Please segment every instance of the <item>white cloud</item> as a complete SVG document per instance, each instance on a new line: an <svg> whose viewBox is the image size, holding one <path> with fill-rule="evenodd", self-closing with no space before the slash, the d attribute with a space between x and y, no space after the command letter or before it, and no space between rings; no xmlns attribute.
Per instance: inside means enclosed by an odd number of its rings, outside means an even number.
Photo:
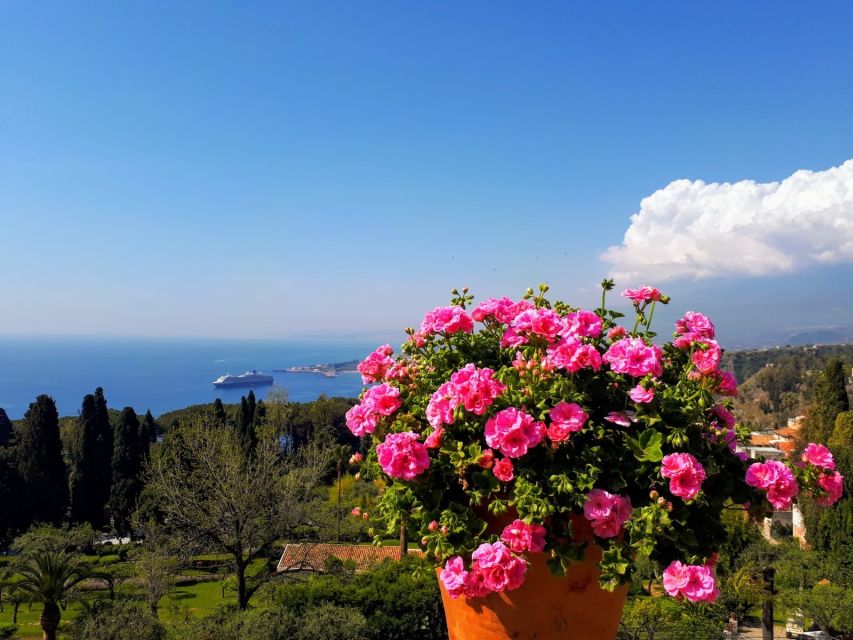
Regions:
<svg viewBox="0 0 853 640"><path fill-rule="evenodd" d="M642 200L639 212L633 215L621 245L611 247L600 256L612 264L611 274L622 281L692 279L731 275L763 275L796 271L815 264L853 262L853 162L853 158L838 167L816 172L801 170L780 182L762 183L746 180L732 184L677 180Z"/></svg>

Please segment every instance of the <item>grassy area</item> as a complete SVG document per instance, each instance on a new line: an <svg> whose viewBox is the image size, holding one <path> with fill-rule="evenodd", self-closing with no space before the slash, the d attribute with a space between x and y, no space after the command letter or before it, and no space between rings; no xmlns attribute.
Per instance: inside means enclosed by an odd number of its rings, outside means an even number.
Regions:
<svg viewBox="0 0 853 640"><path fill-rule="evenodd" d="M160 620L174 631L190 621L212 615L218 607L225 605L236 605L236 595L233 589L222 587L230 584L230 574L213 574L220 578L216 580L186 584L175 587L170 595L163 598L158 604ZM23 605L18 610L17 623L18 631L14 638L33 639L42 637L39 622L41 605ZM125 583L118 590L118 598L137 600L140 607L145 607L143 588L139 584ZM84 606L78 601L70 602L62 614L63 621L60 630L60 636L69 629L73 620L79 615ZM99 589L85 593L83 600L91 604L99 600L107 601L108 591ZM95 557L85 558L93 565L120 565L118 556L106 556L101 558ZM13 609L7 602L0 614L0 627L12 624ZM227 556L205 555L192 559L202 561L227 561ZM211 576L211 571L184 569L182 575ZM261 570L264 564L262 559L253 563L246 572L252 575ZM262 603L262 597L259 593L251 603Z"/></svg>

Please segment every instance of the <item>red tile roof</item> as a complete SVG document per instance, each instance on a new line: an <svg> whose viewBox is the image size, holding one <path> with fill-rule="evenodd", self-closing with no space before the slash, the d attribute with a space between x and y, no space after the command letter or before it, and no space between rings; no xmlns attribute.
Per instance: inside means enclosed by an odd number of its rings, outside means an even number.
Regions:
<svg viewBox="0 0 853 640"><path fill-rule="evenodd" d="M278 572L303 571L323 572L328 558L337 558L344 561L354 561L357 571L365 571L371 566L387 559L394 560L400 560L400 548L396 546L378 547L370 545L325 544L321 543L309 544L286 544L277 569ZM422 556L423 552L418 549L409 549L408 554Z"/></svg>
<svg viewBox="0 0 853 640"><path fill-rule="evenodd" d="M796 427L784 427L776 430L775 433L779 436L787 438L795 438L799 435L800 431L799 425Z"/></svg>
<svg viewBox="0 0 853 640"><path fill-rule="evenodd" d="M766 434L752 434L751 437L750 442L752 446L770 446L772 442L776 439L776 435Z"/></svg>

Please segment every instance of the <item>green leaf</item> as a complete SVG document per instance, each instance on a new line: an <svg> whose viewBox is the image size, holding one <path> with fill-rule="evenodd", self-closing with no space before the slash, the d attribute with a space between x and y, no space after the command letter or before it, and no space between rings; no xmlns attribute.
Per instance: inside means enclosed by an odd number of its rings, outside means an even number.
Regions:
<svg viewBox="0 0 853 640"><path fill-rule="evenodd" d="M663 455L661 447L663 439L661 433L654 429L650 428L642 432L637 440L626 435L627 444L639 461L658 462L662 459Z"/></svg>

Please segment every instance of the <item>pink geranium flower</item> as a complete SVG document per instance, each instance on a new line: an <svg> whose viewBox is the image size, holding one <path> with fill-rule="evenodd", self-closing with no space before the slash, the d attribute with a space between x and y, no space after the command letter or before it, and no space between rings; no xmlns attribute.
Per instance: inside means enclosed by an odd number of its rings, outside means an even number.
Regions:
<svg viewBox="0 0 853 640"><path fill-rule="evenodd" d="M663 586L668 595L675 597L683 597L692 602L704 601L709 602L716 600L718 593L712 568L704 565L686 565L676 560L671 563L663 572Z"/></svg>
<svg viewBox="0 0 853 640"><path fill-rule="evenodd" d="M563 335L578 338L596 338L601 334L603 323L602 318L597 314L591 311L580 310L567 314L563 319Z"/></svg>
<svg viewBox="0 0 853 640"><path fill-rule="evenodd" d="M430 465L430 459L427 449L423 443L419 442L420 436L414 432L389 433L383 442L376 447L379 463L385 473L391 477L410 481L425 471Z"/></svg>
<svg viewBox="0 0 853 640"><path fill-rule="evenodd" d="M704 375L708 376L717 374L719 371L719 366L722 353L721 349L715 340L703 339L695 341L696 349L691 356L691 360L698 370Z"/></svg>
<svg viewBox="0 0 853 640"><path fill-rule="evenodd" d="M662 300L662 294L657 288L649 286L643 286L636 289L626 289L621 295L631 300L636 304Z"/></svg>
<svg viewBox="0 0 853 640"><path fill-rule="evenodd" d="M385 383L372 387L366 391L362 402L364 405L371 406L376 413L383 416L388 416L395 412L401 405L400 394L399 390L387 384Z"/></svg>
<svg viewBox="0 0 853 640"><path fill-rule="evenodd" d="M468 364L451 376L451 386L450 391L455 397L456 404L462 404L467 410L481 416L498 396L502 394L506 387L494 377L494 371L489 368L478 369L474 364Z"/></svg>
<svg viewBox="0 0 853 640"><path fill-rule="evenodd" d="M485 428L485 436L487 444L491 447L497 449L506 456L510 458L517 458L527 453L529 449L539 444L545 436L546 428L544 424L535 420L532 416L517 408L511 407L499 412L487 421Z"/></svg>
<svg viewBox="0 0 853 640"><path fill-rule="evenodd" d="M456 599L465 593L466 581L469 573L465 570L464 562L462 558L458 556L454 556L447 561L444 568L440 574L440 579L451 598Z"/></svg>
<svg viewBox="0 0 853 640"><path fill-rule="evenodd" d="M569 403L561 401L549 411L549 415L551 422L548 428L547 434L550 440L555 443L563 442L569 438L572 433L582 430L584 425L588 418L588 415L581 406L575 403Z"/></svg>
<svg viewBox="0 0 853 640"><path fill-rule="evenodd" d="M670 493L686 500L693 500L701 489L702 482L707 477L703 467L695 457L687 453L674 453L663 457L660 474L664 477L670 479Z"/></svg>
<svg viewBox="0 0 853 640"><path fill-rule="evenodd" d="M799 488L793 474L789 468L779 461L771 460L761 463L755 463L749 466L746 473L745 480L748 485L767 491L767 499L776 510L785 510L790 508L794 497L799 494Z"/></svg>
<svg viewBox="0 0 853 640"><path fill-rule="evenodd" d="M655 345L648 346L641 338L625 338L611 344L603 359L615 373L623 373L635 377L642 377L649 374L659 378L662 374L662 353L660 348Z"/></svg>
<svg viewBox="0 0 853 640"><path fill-rule="evenodd" d="M711 320L706 316L697 312L689 311L685 313L684 317L676 322L676 333L683 335L690 335L692 339L705 338L711 339L715 338L715 327Z"/></svg>
<svg viewBox="0 0 853 640"><path fill-rule="evenodd" d="M441 333L449 335L458 332L473 333L473 321L465 312L461 307L453 305L438 307L426 314L420 328L419 333L422 335L428 335L434 333Z"/></svg>
<svg viewBox="0 0 853 640"><path fill-rule="evenodd" d="M640 383L638 385L630 390L629 395L632 400L637 403L648 403L652 402L655 396L655 391L653 386L648 388L643 387Z"/></svg>
<svg viewBox="0 0 853 640"><path fill-rule="evenodd" d="M600 489L593 489L589 493L583 507L584 517L591 522L594 534L602 538L611 538L620 534L626 521L631 518L632 508L629 497L610 493Z"/></svg>
<svg viewBox="0 0 853 640"><path fill-rule="evenodd" d="M526 562L512 554L508 547L501 541L493 543L483 543L472 553L472 564L482 575L482 581L489 592L499 592L516 589L523 583L527 567Z"/></svg>
<svg viewBox="0 0 853 640"><path fill-rule="evenodd" d="M357 369L361 375L363 383L366 384L377 382L384 380L388 372L394 365L395 361L390 357L393 351L390 345L386 344L379 347L357 366Z"/></svg>
<svg viewBox="0 0 853 640"><path fill-rule="evenodd" d="M374 432L380 416L375 411L372 405L358 404L346 412L345 417L347 426L354 435L361 437Z"/></svg>
<svg viewBox="0 0 853 640"><path fill-rule="evenodd" d="M606 334L608 339L612 341L622 338L628 335L627 329L620 326L616 326L609 329Z"/></svg>
<svg viewBox="0 0 853 640"><path fill-rule="evenodd" d="M514 476L514 470L512 462L509 458L503 458L494 462L492 469L493 473L497 479L503 482L509 482L513 480Z"/></svg>
<svg viewBox="0 0 853 640"><path fill-rule="evenodd" d="M843 476L835 470L832 474L823 474L818 480L818 484L827 494L816 499L817 503L822 506L830 506L836 502L842 497L843 491Z"/></svg>
<svg viewBox="0 0 853 640"><path fill-rule="evenodd" d="M614 411L607 414L604 419L619 426L628 427L634 422L635 412L633 411Z"/></svg>
<svg viewBox="0 0 853 640"><path fill-rule="evenodd" d="M434 429L430 435L425 439L424 446L429 449L436 449L440 448L442 443L445 431L444 427L439 427Z"/></svg>
<svg viewBox="0 0 853 640"><path fill-rule="evenodd" d="M507 320L505 319L512 312L510 311L514 306L514 302L506 297L498 299L494 298L490 298L480 303L472 310L471 315L472 319L479 322L483 322L488 318L494 318L502 322L507 322L513 319L514 315Z"/></svg>
<svg viewBox="0 0 853 640"><path fill-rule="evenodd" d="M827 470L835 470L836 466L832 454L828 448L821 444L809 443L805 448L802 454L802 461Z"/></svg>
<svg viewBox="0 0 853 640"><path fill-rule="evenodd" d="M434 392L429 401L426 410L426 414L429 424L434 427L438 427L444 424L453 424L454 420L454 410L458 405L459 399L451 382L447 382L443 384Z"/></svg>
<svg viewBox="0 0 853 640"><path fill-rule="evenodd" d="M505 527L501 535L501 540L508 546L510 550L516 553L532 552L536 553L544 551L546 543L546 531L545 527L539 524L528 524L518 518Z"/></svg>
<svg viewBox="0 0 853 640"><path fill-rule="evenodd" d="M722 371L719 373L718 392L723 395L735 397L738 395L738 386L736 378L733 373L726 371Z"/></svg>
<svg viewBox="0 0 853 640"><path fill-rule="evenodd" d="M596 371L600 369L602 362L602 357L594 345L582 343L580 339L575 337L568 337L549 347L547 351L546 362L555 368L561 368L573 373L585 368L590 368Z"/></svg>
<svg viewBox="0 0 853 640"><path fill-rule="evenodd" d="M563 328L563 322L561 317L552 310L543 308L536 308L523 311L516 316L512 322L511 328L518 334L531 333L545 338L550 341L553 341Z"/></svg>

